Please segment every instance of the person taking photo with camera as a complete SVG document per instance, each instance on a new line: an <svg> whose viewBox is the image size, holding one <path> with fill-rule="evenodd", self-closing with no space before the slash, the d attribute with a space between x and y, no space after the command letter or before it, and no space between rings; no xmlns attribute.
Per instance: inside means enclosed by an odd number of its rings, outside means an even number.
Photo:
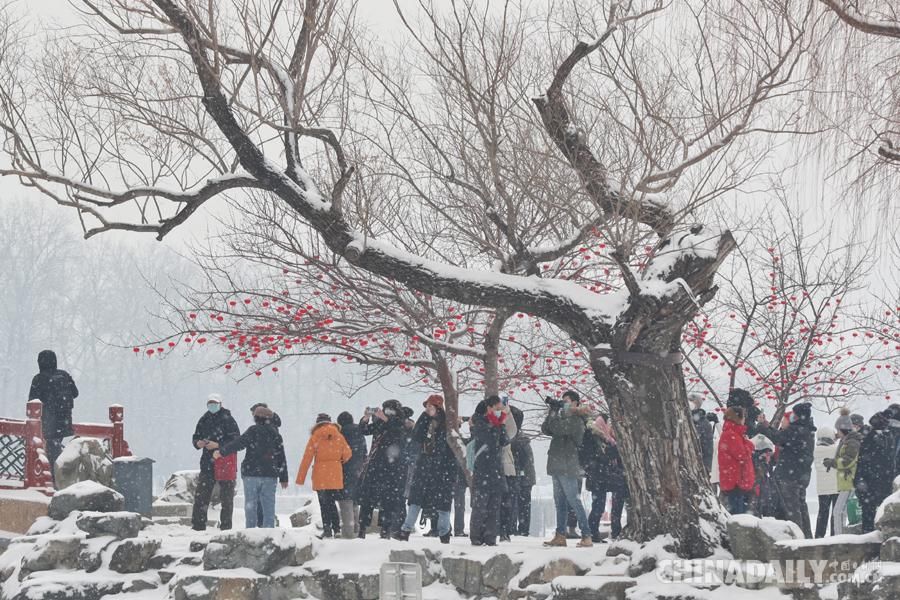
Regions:
<svg viewBox="0 0 900 600"><path fill-rule="evenodd" d="M578 450L585 434L587 411L581 405L579 394L573 390L567 390L559 401L549 397L545 401L550 410L541 427L542 433L550 437L551 441L548 455L547 472L552 478L557 521L555 536L544 544L551 547L566 546L566 526L568 511L570 506L575 513L578 525L581 531L581 540L577 543L577 547L593 547L591 531L586 512L579 496L578 481L582 473L579 458Z"/></svg>

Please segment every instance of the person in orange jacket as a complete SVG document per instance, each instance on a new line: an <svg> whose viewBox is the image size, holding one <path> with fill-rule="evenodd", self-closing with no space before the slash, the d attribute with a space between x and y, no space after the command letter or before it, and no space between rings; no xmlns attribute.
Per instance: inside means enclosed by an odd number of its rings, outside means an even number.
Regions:
<svg viewBox="0 0 900 600"><path fill-rule="evenodd" d="M725 423L718 447L718 458L720 478L720 486L729 503L729 510L731 514L744 514L747 510L747 502L750 491L754 488L755 478L753 458L754 445L746 436L747 429L744 423L745 416L743 408L732 406L727 409L725 415Z"/></svg>
<svg viewBox="0 0 900 600"><path fill-rule="evenodd" d="M314 460L312 475L312 485L317 494L320 505L324 531L323 537L337 536L341 531L340 517L337 504L345 500L343 476L343 464L350 460L352 452L338 425L332 423L329 415L321 412L317 418L303 456L296 480L297 485L304 485L309 469ZM345 522L343 526L353 532L353 524Z"/></svg>

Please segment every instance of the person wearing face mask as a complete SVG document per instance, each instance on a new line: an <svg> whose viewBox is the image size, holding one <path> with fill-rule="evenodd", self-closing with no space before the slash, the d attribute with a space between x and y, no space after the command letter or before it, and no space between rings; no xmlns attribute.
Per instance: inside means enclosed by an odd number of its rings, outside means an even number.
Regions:
<svg viewBox="0 0 900 600"><path fill-rule="evenodd" d="M581 540L577 543L577 547L584 548L593 546L591 530L587 515L578 492L578 480L582 473L579 461L579 451L586 429L586 411L581 407L579 394L571 389L563 394L561 404L548 400L550 410L541 427L541 432L551 438L546 472L552 477L557 519L555 536L544 544L548 546L567 546L566 529L568 511L570 507L574 510L581 533Z"/></svg>
<svg viewBox="0 0 900 600"><path fill-rule="evenodd" d="M411 480L407 517L396 538L403 541L408 540L421 511L437 511L438 533L441 543L450 544L450 515L456 478L457 463L447 439L448 430L443 397L439 395L431 395L423 404L425 410L419 417L412 432L412 439L420 445L420 451Z"/></svg>
<svg viewBox="0 0 900 600"><path fill-rule="evenodd" d="M192 514L192 529L199 531L206 530L208 510L214 487L218 482L221 502L219 525L220 530L230 530L232 526L233 503L236 480L216 481L213 451L240 437L239 427L229 410L222 407L222 397L218 394L210 394L207 399L207 410L198 421L192 440L194 448L201 450L200 473L197 483Z"/></svg>
<svg viewBox="0 0 900 600"><path fill-rule="evenodd" d="M794 406L787 427L777 430L771 427L764 416L760 416L758 431L777 445L778 456L773 475L775 485L780 495L784 516L799 526L807 539L813 537L805 493L810 481L814 458L816 428L812 420L810 403L799 403Z"/></svg>
<svg viewBox="0 0 900 600"><path fill-rule="evenodd" d="M509 407L497 396L490 396L478 404L470 421L472 440L473 465L471 513L470 520L470 539L473 546L496 546L499 531L501 504L503 496L507 491L507 482L503 472L502 459L503 449L510 444L506 429Z"/></svg>

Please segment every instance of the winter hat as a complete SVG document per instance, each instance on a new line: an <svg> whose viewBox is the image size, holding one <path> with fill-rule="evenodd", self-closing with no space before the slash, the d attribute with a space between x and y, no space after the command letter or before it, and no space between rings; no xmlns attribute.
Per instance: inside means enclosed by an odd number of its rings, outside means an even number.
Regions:
<svg viewBox="0 0 900 600"><path fill-rule="evenodd" d="M798 419L808 419L811 415L811 407L812 407L810 403L799 403L794 406L793 411L796 415Z"/></svg>
<svg viewBox="0 0 900 600"><path fill-rule="evenodd" d="M746 408L753 406L753 399L749 392L740 388L735 388L730 390L726 405L730 407L733 406L740 406Z"/></svg>
<svg viewBox="0 0 900 600"><path fill-rule="evenodd" d="M223 402L222 396L220 394L216 393L212 393L208 395L206 402L209 403L213 403L213 402L221 405Z"/></svg>
<svg viewBox="0 0 900 600"><path fill-rule="evenodd" d="M841 431L848 431L852 430L853 424L849 409L845 407L840 409L840 415L835 423L835 429Z"/></svg>
<svg viewBox="0 0 900 600"><path fill-rule="evenodd" d="M756 450L767 450L774 451L775 447L773 443L770 439L765 436L761 434L757 434L751 440Z"/></svg>
<svg viewBox="0 0 900 600"><path fill-rule="evenodd" d="M383 411L390 416L390 415L401 416L403 408L402 404L398 400L394 399L391 399L383 402L382 407Z"/></svg>
<svg viewBox="0 0 900 600"><path fill-rule="evenodd" d="M435 407L435 408L443 410L444 406L444 400L442 396L435 394L429 396L425 402L423 402L423 407L427 408L430 405Z"/></svg>
<svg viewBox="0 0 900 600"><path fill-rule="evenodd" d="M571 401L580 404L581 400L580 396L577 391L570 389L563 393L562 398L564 399L568 397Z"/></svg>
<svg viewBox="0 0 900 600"><path fill-rule="evenodd" d="M888 426L890 418L889 415L884 412L875 413L870 419L869 423L874 429L879 430L886 428Z"/></svg>
<svg viewBox="0 0 900 600"><path fill-rule="evenodd" d="M888 408L884 411L886 415L889 419L893 419L895 420L900 419L900 404L895 403L888 406Z"/></svg>
<svg viewBox="0 0 900 600"><path fill-rule="evenodd" d="M850 419L853 426L859 427L863 427L865 424L865 418L859 414L855 413L850 415Z"/></svg>
<svg viewBox="0 0 900 600"><path fill-rule="evenodd" d="M261 406L269 408L268 407L267 403L257 402L250 407L250 410L251 414L254 413L257 408Z"/></svg>
<svg viewBox="0 0 900 600"><path fill-rule="evenodd" d="M739 422L744 421L745 417L745 412L741 406L731 406L726 409L724 419L725 417L725 421Z"/></svg>
<svg viewBox="0 0 900 600"><path fill-rule="evenodd" d="M331 416L326 413L319 413L317 416L316 420L316 424L327 423L331 423Z"/></svg>
<svg viewBox="0 0 900 600"><path fill-rule="evenodd" d="M409 407L402 406L401 409L402 414L405 419L411 419L414 415L414 410Z"/></svg>
<svg viewBox="0 0 900 600"><path fill-rule="evenodd" d="M273 411L268 408L263 406L258 406L254 411L253 415L255 419L271 419L274 414Z"/></svg>
<svg viewBox="0 0 900 600"><path fill-rule="evenodd" d="M835 436L834 430L830 427L826 426L820 426L817 431L817 439L826 439L833 440Z"/></svg>
<svg viewBox="0 0 900 600"><path fill-rule="evenodd" d="M354 419L352 415L348 412L344 411L338 415L337 419L337 423L343 428L354 423Z"/></svg>

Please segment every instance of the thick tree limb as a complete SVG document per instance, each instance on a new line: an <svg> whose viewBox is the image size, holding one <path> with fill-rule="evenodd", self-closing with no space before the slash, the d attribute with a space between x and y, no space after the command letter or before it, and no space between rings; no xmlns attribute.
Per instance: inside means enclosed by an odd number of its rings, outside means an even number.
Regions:
<svg viewBox="0 0 900 600"><path fill-rule="evenodd" d="M851 8L847 3L836 0L818 0L833 12L843 21L855 29L865 33L887 37L900 38L900 22L895 22L883 20L876 20L865 16L858 12L855 8Z"/></svg>

